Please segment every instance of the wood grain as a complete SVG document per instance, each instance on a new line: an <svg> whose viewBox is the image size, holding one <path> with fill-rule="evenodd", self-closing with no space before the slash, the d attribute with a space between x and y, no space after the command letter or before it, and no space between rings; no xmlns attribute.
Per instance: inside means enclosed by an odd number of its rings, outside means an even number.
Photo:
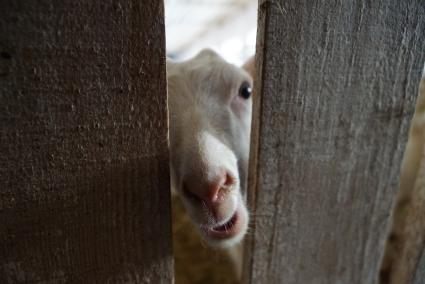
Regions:
<svg viewBox="0 0 425 284"><path fill-rule="evenodd" d="M416 284L423 284L425 280L425 247L423 247L422 250L419 255L421 256L419 261L416 267L415 272L413 283Z"/></svg>
<svg viewBox="0 0 425 284"><path fill-rule="evenodd" d="M172 271L167 121L164 20L162 1L105 0L99 1L37 1L12 0L1 2L0 17L0 272L0 283L171 283Z"/></svg>
<svg viewBox="0 0 425 284"><path fill-rule="evenodd" d="M418 84L425 56L425 17L423 1L359 1L264 1L259 2L259 21L257 43L255 93L251 147L249 203L253 211L252 236L246 241L245 283L376 283L389 225L389 217L398 186L399 171L410 121L413 113Z"/></svg>

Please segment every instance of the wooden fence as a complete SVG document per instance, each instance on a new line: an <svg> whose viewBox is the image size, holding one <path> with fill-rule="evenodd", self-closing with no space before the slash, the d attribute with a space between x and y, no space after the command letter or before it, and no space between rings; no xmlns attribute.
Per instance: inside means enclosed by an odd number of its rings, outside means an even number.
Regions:
<svg viewBox="0 0 425 284"><path fill-rule="evenodd" d="M109 0L97 1L6 0L1 3L0 20L0 283L171 283L173 279L171 246L164 27L162 1ZM253 232L246 241L244 283L377 283L398 184L399 170L425 55L425 6L422 0L330 1L260 0L258 21L256 95L254 105L249 200L253 213Z"/></svg>
<svg viewBox="0 0 425 284"><path fill-rule="evenodd" d="M246 282L252 283L376 283L390 221L390 214L398 184L399 171L425 56L425 6L423 1L260 1L257 46L257 64L256 93L260 95L254 103L252 146L250 169L250 204L255 213L254 236L247 243Z"/></svg>
<svg viewBox="0 0 425 284"><path fill-rule="evenodd" d="M0 168L0 283L170 283L172 278L171 232L169 200L169 170L168 163L166 85L163 12L162 1L113 0L91 1L38 1L3 1L0 10L1 77L0 86L1 155Z"/></svg>

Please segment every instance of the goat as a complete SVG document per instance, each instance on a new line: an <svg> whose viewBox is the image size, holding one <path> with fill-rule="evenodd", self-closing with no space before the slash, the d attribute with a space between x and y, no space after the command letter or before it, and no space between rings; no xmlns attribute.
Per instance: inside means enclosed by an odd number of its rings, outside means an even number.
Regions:
<svg viewBox="0 0 425 284"><path fill-rule="evenodd" d="M247 231L249 220L249 216L246 204L246 188L249 152L252 99L252 78L248 72L228 63L211 49L204 49L192 59L181 62L167 61L167 69L170 128L170 156L171 186L173 191L179 194L188 213L203 239L210 245L215 247L228 248L240 243Z"/></svg>

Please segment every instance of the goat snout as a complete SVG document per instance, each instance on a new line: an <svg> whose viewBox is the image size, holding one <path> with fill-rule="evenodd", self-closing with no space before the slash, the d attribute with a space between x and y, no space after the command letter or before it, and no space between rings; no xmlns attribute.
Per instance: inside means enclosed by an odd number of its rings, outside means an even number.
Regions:
<svg viewBox="0 0 425 284"><path fill-rule="evenodd" d="M201 178L193 176L187 177L183 182L183 194L194 203L206 208L213 219L212 222L219 222L228 217L230 211L231 212L236 208L236 198L232 198L232 191L237 190L237 184L236 180L230 172L223 169L217 172L219 173L215 177L204 180Z"/></svg>
<svg viewBox="0 0 425 284"><path fill-rule="evenodd" d="M198 178L194 177L190 177L186 178L183 182L184 186L183 185L184 194L188 195L192 199L205 202L209 206L218 203L222 202L224 197L234 184L234 179L226 170L221 170L219 174L215 177L210 180L203 181Z"/></svg>

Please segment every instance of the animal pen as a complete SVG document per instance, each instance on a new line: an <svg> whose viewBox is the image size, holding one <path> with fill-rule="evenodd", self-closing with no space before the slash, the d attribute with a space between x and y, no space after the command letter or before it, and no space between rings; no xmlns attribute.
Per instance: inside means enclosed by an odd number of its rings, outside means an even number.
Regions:
<svg viewBox="0 0 425 284"><path fill-rule="evenodd" d="M109 0L99 1L3 0L0 11L0 283L173 283L169 178L169 163L164 20L162 1ZM394 267L381 269L398 187L400 166L415 105L425 54L425 3L421 0L332 1L260 0L259 5L255 86L248 200L253 215L251 225L253 230L245 242L244 283L391 283L391 279L402 279L400 283L425 283L425 244L418 246L408 262L397 264L404 267L405 273L394 277Z"/></svg>

